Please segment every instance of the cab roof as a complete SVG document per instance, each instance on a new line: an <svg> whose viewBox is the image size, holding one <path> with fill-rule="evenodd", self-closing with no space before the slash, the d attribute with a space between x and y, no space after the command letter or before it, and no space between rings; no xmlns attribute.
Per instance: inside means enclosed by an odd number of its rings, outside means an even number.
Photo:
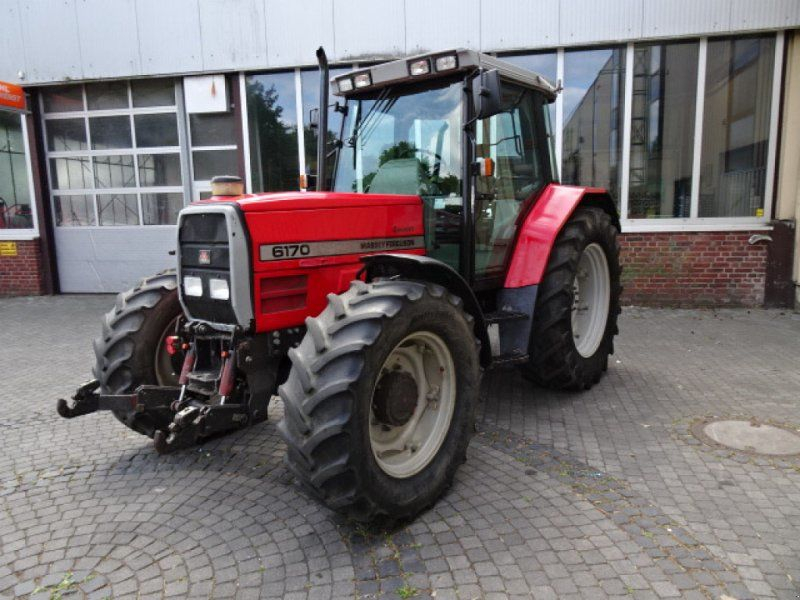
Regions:
<svg viewBox="0 0 800 600"><path fill-rule="evenodd" d="M475 70L498 70L501 77L541 91L550 101L554 100L558 92L557 88L543 76L519 67L490 55L466 49L455 49L453 50L423 54L382 63L376 65L355 70L331 79L333 95L346 97L368 91L373 91L391 85L439 78L460 72L467 72ZM452 56L456 57L456 66L443 70L436 70L437 59ZM426 74L411 75L411 64L428 60L429 70ZM368 74L368 84L357 87L354 83L360 74ZM339 82L350 78L351 90L342 90ZM361 77L362 85L367 78Z"/></svg>

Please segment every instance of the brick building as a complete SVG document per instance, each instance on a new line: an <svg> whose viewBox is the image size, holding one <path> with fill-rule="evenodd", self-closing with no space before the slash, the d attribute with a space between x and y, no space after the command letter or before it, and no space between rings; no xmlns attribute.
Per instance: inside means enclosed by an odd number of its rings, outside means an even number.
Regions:
<svg viewBox="0 0 800 600"><path fill-rule="evenodd" d="M625 301L638 304L725 306L789 305L800 300L797 220L800 210L800 4L792 0L745 1L547 0L535 2L448 0L430 5L417 0L316 0L299 4L274 0L236 0L92 2L71 0L60 3L11 3L0 10L0 79L25 87L28 111L0 114L0 295L116 291L129 287L139 277L170 265L176 212L185 204L208 195L213 174L240 173L252 192L292 189L315 167L315 131L308 127L309 110L316 106L317 82L313 50L323 44L336 63L332 76L364 63L459 45L495 54L562 84L564 90L551 108L555 149L562 182L606 187L615 199L622 219Z"/></svg>

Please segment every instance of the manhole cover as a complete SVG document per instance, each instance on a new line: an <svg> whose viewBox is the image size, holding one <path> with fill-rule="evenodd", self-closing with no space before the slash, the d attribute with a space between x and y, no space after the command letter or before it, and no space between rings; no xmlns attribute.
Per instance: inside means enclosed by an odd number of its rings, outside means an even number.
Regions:
<svg viewBox="0 0 800 600"><path fill-rule="evenodd" d="M791 430L776 426L745 420L716 420L698 422L691 428L694 435L705 442L751 453L773 456L788 456L800 454L800 435Z"/></svg>

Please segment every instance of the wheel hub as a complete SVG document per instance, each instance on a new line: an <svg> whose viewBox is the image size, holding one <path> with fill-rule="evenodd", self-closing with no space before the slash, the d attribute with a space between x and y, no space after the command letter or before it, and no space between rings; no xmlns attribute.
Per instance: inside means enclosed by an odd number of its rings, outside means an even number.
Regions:
<svg viewBox="0 0 800 600"><path fill-rule="evenodd" d="M403 371L394 370L384 375L377 384L373 398L373 409L375 417L382 423L394 427L405 425L411 418L416 409L418 396L418 387L412 375Z"/></svg>

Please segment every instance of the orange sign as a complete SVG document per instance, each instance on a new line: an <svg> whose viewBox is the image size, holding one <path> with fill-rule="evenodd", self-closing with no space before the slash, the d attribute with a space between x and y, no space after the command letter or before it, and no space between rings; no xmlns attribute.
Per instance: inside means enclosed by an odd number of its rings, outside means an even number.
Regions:
<svg viewBox="0 0 800 600"><path fill-rule="evenodd" d="M0 81L0 110L4 110L25 111L25 95L23 89L19 86L13 84Z"/></svg>

